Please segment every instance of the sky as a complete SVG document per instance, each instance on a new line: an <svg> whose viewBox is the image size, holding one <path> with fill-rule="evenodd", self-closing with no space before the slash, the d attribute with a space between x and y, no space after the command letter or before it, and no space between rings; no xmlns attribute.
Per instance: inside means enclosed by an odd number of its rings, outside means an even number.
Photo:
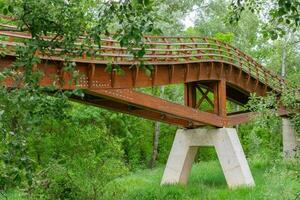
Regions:
<svg viewBox="0 0 300 200"><path fill-rule="evenodd" d="M180 21L184 24L185 28L186 29L190 27L194 27L196 18L197 16L197 10L196 12L197 6L194 6L192 11L187 14L183 20Z"/></svg>

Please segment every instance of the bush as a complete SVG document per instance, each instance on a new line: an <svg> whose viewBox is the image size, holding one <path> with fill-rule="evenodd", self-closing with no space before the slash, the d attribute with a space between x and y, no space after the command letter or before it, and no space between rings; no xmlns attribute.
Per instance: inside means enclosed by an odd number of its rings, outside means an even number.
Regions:
<svg viewBox="0 0 300 200"><path fill-rule="evenodd" d="M31 197L34 199L59 199L57 200L64 199L76 199L81 200L79 199L84 199L84 193L80 187L74 183L71 173L63 166L61 165L56 164L51 166L48 170L41 173L37 180L36 180L33 191L32 190Z"/></svg>
<svg viewBox="0 0 300 200"><path fill-rule="evenodd" d="M48 142L51 141L52 145L48 145L49 149L44 151L41 157L50 157L48 165L41 167L44 169L48 169L39 175L33 189L35 197L44 194L46 199L99 199L102 195L104 186L110 181L127 173L127 169L125 165L122 161L123 152L121 149L121 141L116 137L110 135L104 127L99 128L91 125L87 125L83 127L72 126L74 127L68 127L64 133L50 136L49 135ZM50 164L55 162L58 164Z"/></svg>
<svg viewBox="0 0 300 200"><path fill-rule="evenodd" d="M283 165L278 162L263 176L268 184L265 189L264 198L265 199L297 199L297 196L300 195L300 184L299 180L300 176L300 162L298 161L290 161ZM289 185L289 187L286 186Z"/></svg>

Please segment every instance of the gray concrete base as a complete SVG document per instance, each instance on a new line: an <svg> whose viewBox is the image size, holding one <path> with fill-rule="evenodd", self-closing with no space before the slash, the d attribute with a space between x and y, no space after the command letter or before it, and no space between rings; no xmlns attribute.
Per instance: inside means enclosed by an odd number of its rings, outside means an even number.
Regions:
<svg viewBox="0 0 300 200"><path fill-rule="evenodd" d="M299 140L296 135L296 132L294 128L289 119L285 118L283 118L282 121L282 126L283 144L283 150L284 156L286 159L294 157L296 155L296 151L299 147L300 149L300 144Z"/></svg>
<svg viewBox="0 0 300 200"><path fill-rule="evenodd" d="M254 186L255 184L249 167L237 134L235 129L229 128L222 128L218 129L186 129L188 130L179 129L176 134L175 138L167 163L162 179L161 184L174 184L178 183L183 184L187 184L188 179L197 150L199 146L214 146L216 150L220 163L228 185L230 188L240 186Z"/></svg>

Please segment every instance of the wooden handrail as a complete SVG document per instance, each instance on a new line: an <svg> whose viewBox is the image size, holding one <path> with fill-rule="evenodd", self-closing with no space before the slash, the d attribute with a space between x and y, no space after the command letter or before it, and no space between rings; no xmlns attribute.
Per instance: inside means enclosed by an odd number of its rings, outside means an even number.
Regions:
<svg viewBox="0 0 300 200"><path fill-rule="evenodd" d="M110 38L105 38L101 39L101 46L100 50L96 44L89 48L93 48L95 59L105 59L114 58L115 61L119 59L125 62L127 58L130 63L135 59L153 63L172 62L181 63L183 58L186 62L198 60L208 60L207 57L213 61L215 57L218 60L223 61L242 66L242 69L255 76L264 83L267 79L271 87L276 88L285 82L279 75L278 75L265 68L251 57L243 52L239 49L221 41L211 38L181 36L145 36L145 41L144 42L146 54L141 58L134 58L132 52L128 52L126 47L121 47L119 42ZM26 32L19 32L4 30L6 31L0 31L0 35L3 36L10 37L10 41L15 38L22 39L32 39L31 35ZM3 45L14 46L18 46L22 45L22 42L7 42L4 38L1 44ZM3 27L16 28L15 26L0 24ZM81 42L84 36L75 44L79 46L83 44ZM51 36L46 36L45 40L51 40ZM137 51L142 48L133 48L132 50ZM57 53L61 52L61 49L56 49Z"/></svg>

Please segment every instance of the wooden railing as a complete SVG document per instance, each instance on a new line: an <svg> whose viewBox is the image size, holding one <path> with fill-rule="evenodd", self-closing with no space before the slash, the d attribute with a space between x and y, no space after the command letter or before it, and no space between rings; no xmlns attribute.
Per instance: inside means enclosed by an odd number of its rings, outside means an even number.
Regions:
<svg viewBox="0 0 300 200"><path fill-rule="evenodd" d="M130 51L125 47L120 46L119 42L111 38L103 38L101 41L101 48L95 45L91 47L88 51L73 58L80 58L80 59L97 61L100 63L126 64L135 63L142 61L148 65L172 65L188 63L211 62L222 62L234 65L250 75L276 90L280 90L284 81L280 76L272 72L257 62L252 58L237 48L216 39L199 37L181 37L159 36L144 36L143 45L145 48L145 54L143 57L139 58L133 56L132 51ZM5 31L0 31L0 44L2 53L14 53L16 46L24 45L24 42L32 38L30 34L25 32L16 32L17 28L10 25L0 24L0 27ZM60 56L61 49L56 49L52 56ZM133 51L139 51L141 48L132 48ZM77 45L80 46L82 42L78 41ZM13 29L10 31L6 29Z"/></svg>

